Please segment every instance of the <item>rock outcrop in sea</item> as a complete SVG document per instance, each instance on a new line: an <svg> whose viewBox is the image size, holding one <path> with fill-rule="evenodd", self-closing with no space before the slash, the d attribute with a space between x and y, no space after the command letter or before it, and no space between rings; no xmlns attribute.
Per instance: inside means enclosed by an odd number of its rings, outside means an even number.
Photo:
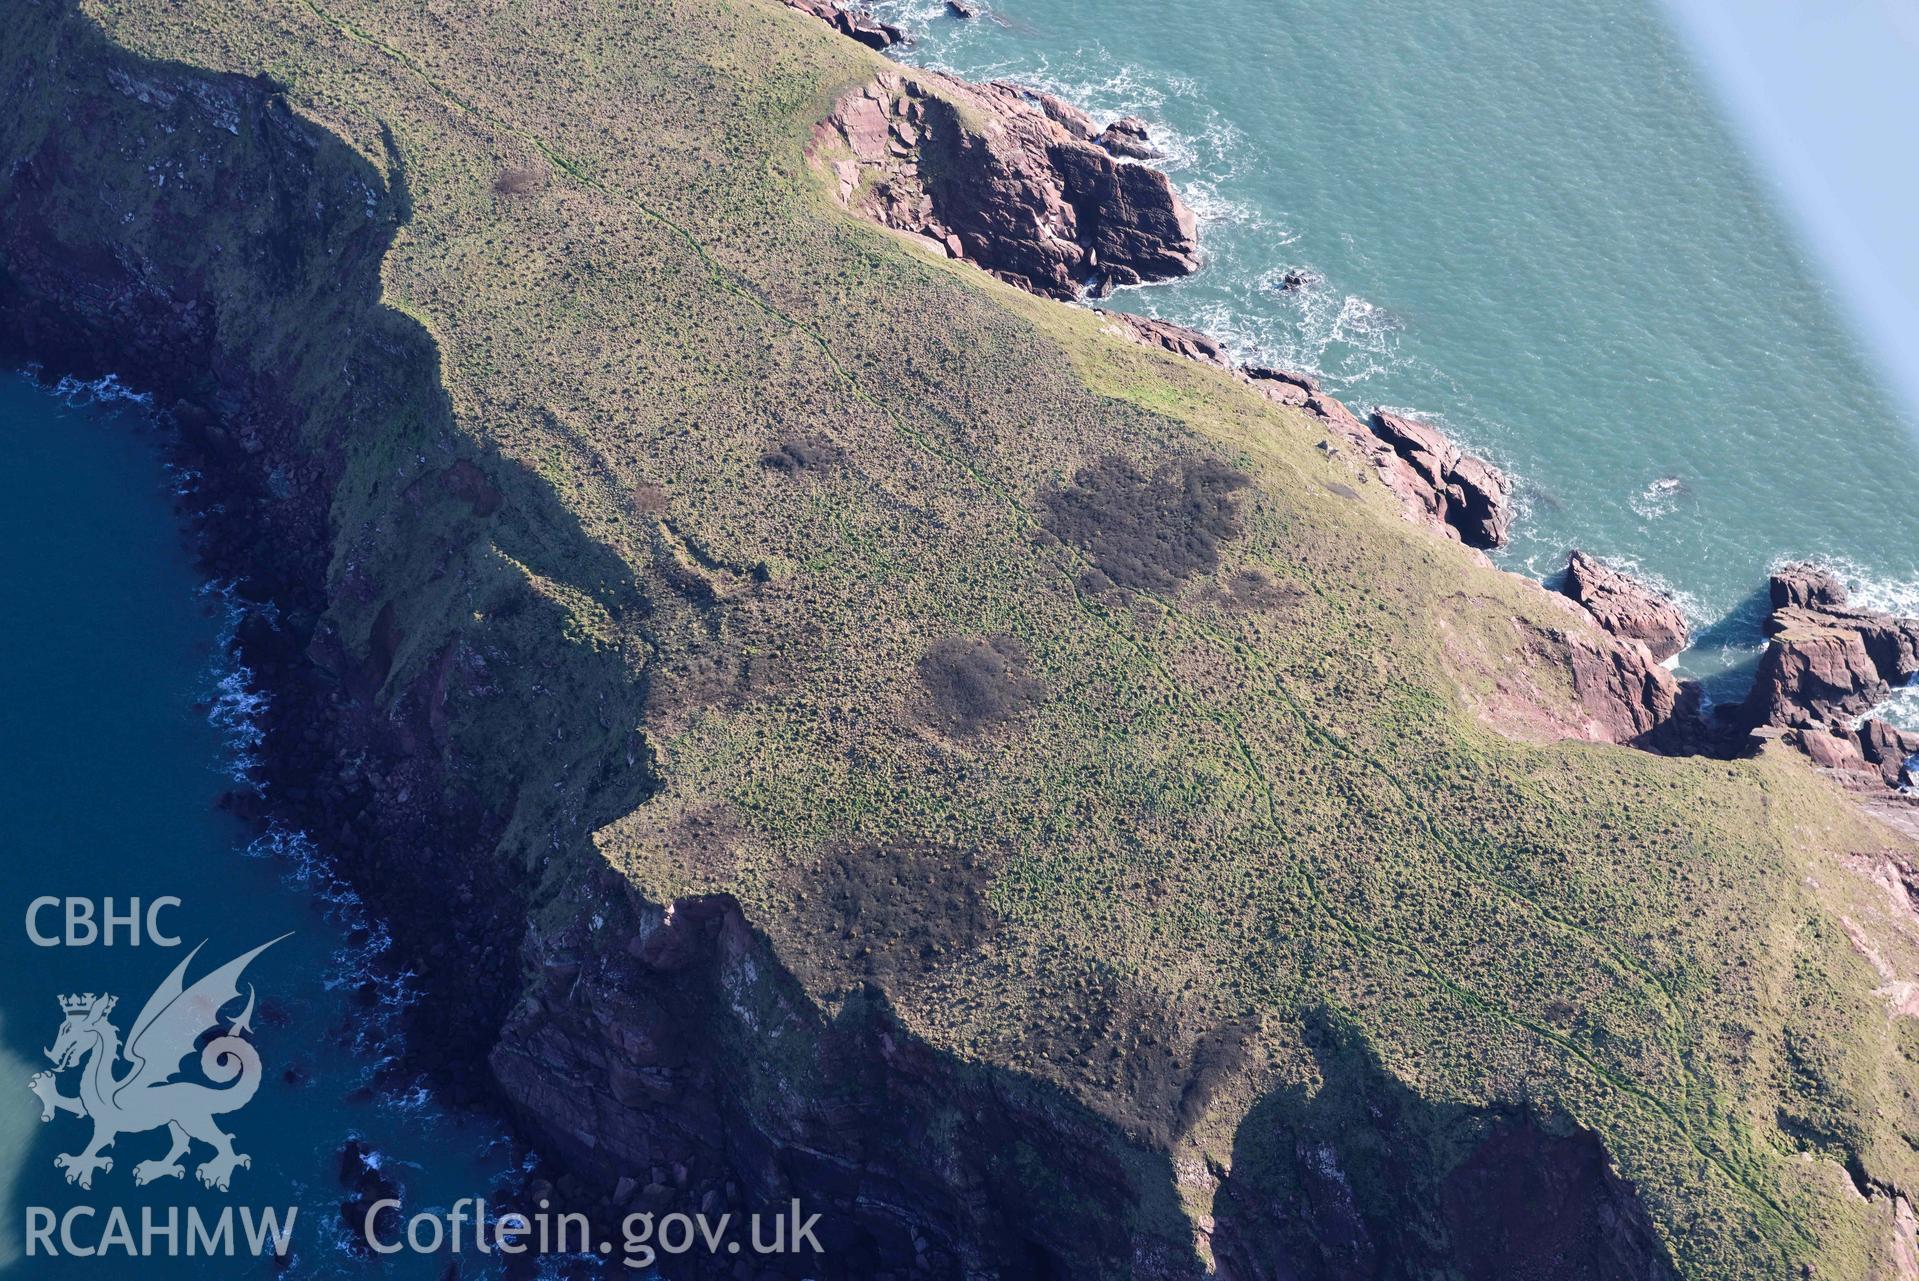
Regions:
<svg viewBox="0 0 1919 1281"><path fill-rule="evenodd" d="M1906 762L1919 751L1919 737L1875 719L1858 719L1919 673L1919 621L1852 606L1845 587L1829 570L1798 563L1774 572L1769 585L1772 612L1764 627L1769 639L1752 689L1738 715L1754 731L1785 731L1782 736L1822 766L1845 772L1876 774L1892 787L1911 784Z"/></svg>
<svg viewBox="0 0 1919 1281"><path fill-rule="evenodd" d="M1124 116L1111 123L1093 140L1114 155L1140 160L1160 159L1164 153L1151 142L1146 122L1136 116Z"/></svg>

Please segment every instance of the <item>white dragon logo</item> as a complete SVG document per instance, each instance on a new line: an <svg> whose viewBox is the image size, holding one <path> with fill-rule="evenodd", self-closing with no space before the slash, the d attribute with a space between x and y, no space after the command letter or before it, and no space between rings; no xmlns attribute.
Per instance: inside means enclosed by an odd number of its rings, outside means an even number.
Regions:
<svg viewBox="0 0 1919 1281"><path fill-rule="evenodd" d="M164 1157L134 1165L135 1185L185 1174L180 1161L195 1139L213 1148L215 1154L195 1171L203 1185L226 1191L235 1167L250 1167L250 1158L234 1150L231 1136L216 1126L213 1117L241 1109L256 1093L262 1073L259 1055L247 1040L255 1001L250 983L244 1011L200 1050L200 1069L218 1088L191 1081L172 1081L204 1032L219 1030L219 1010L239 996L238 978L246 966L283 934L186 986L183 976L201 947L195 947L147 1001L132 1026L123 1052L117 1028L107 1019L117 1002L116 996L87 994L60 998L65 1018L52 1048L45 1051L55 1068L32 1076L29 1088L41 1099L43 1123L60 1111L93 1119L94 1136L82 1152L54 1157L69 1182L90 1189L95 1171L112 1171L112 1159L101 1154L119 1135L167 1127L172 1145ZM77 1098L59 1094L56 1075L84 1061ZM113 1069L123 1055L131 1068L117 1078Z"/></svg>

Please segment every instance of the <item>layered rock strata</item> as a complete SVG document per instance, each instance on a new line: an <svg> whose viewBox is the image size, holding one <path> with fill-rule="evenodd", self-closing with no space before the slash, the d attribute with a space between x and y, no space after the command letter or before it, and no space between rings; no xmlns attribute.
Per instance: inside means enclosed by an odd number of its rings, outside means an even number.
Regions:
<svg viewBox="0 0 1919 1281"><path fill-rule="evenodd" d="M887 227L914 236L934 252L974 263L1017 286L1046 296L1071 300L1090 286L1094 291L1187 275L1199 266L1195 218L1160 171L1116 158L1092 139L1092 122L1057 99L1001 83L973 86L933 71L891 71L839 101L815 138L814 156L832 167L840 203Z"/></svg>

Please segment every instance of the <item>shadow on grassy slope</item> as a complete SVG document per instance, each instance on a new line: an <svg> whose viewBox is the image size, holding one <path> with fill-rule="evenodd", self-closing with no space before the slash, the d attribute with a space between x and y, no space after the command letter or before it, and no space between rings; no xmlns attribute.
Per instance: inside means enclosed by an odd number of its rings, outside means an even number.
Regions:
<svg viewBox="0 0 1919 1281"><path fill-rule="evenodd" d="M528 902L536 983L567 995L573 958L540 951L597 912L583 885L604 856L652 901L736 898L766 944L748 998L804 988L795 1027L830 1022L871 983L910 1033L878 1041L964 1067L983 1088L1050 1101L1019 1116L1026 1165L995 1176L996 1198L1047 1205L1109 1175L1049 1126L1099 1125L1097 1147L1130 1171L1098 1205L1185 1267L1184 1215L1205 1213L1205 1168L1234 1147L1246 1113L1313 1074L1301 1010L1336 1003L1382 1064L1428 1096L1492 1107L1528 1096L1599 1131L1692 1274L1732 1277L1861 1257L1870 1218L1770 1117L1808 1103L1843 1119L1876 1176L1898 1179L1905 1071L1865 972L1809 885L1807 849L1861 848L1840 812L1763 762L1723 765L1497 739L1462 704L1450 641L1500 670L1518 620L1565 623L1538 592L1343 496L1311 429L1222 378L1110 340L1088 314L1025 297L849 222L812 188L801 157L809 115L871 66L773 3L580 8L530 38L498 10L299 6L115 4L114 38L225 67L271 67L357 154L272 103L272 86L121 57L46 6L10 0L23 38L2 51L5 156L61 159L6 172L8 298L88 321L106 356L156 335L155 368L204 372L235 476L235 551L282 547L339 641L329 667L367 694L331 711L327 686L293 711L348 716L308 778L346 777L320 800L353 816L342 839L388 893L453 931L445 990L512 1000ZM539 1008L616 1087L588 1127L603 1161L654 1162L618 1134L723 1105L741 1143L765 1126L820 1181L845 1153L914 1164L832 1087L873 1041L787 1091L767 1025L722 1009L725 1061L667 1104L648 1094L618 984ZM993 732L938 733L916 715L921 659L943 636L1017 636L1046 695ZM1147 500L1086 525L1085 544L1040 540L1048 498L1109 457ZM1078 590L1096 549L1127 574L1174 550L1162 589ZM550 1072L529 1079L528 1111L564 1129L585 1087ZM1249 485L1155 485L1194 458L1223 458ZM1040 1247L1095 1271L1121 1247L1048 1238ZM403 196L378 185L379 160L414 177L415 220L395 237ZM974 1214L967 1190L934 1182L927 1222ZM1440 1187L1452 1155L1412 1145L1418 1187ZM948 1148L979 1150L957 1110ZM539 188L500 177L541 166Z"/></svg>
<svg viewBox="0 0 1919 1281"><path fill-rule="evenodd" d="M1215 1248L1222 1259L1251 1276L1271 1276L1272 1259L1285 1260L1301 1280L1458 1276L1466 1281L1669 1281L1677 1276L1633 1189L1616 1178L1598 1138L1568 1121L1544 1119L1521 1107L1494 1110L1431 1103L1394 1078L1378 1061L1360 1033L1341 1017L1321 1010L1307 1016L1307 1036L1320 1078L1316 1090L1289 1089L1265 1097L1248 1112L1235 1138L1231 1169L1215 1202Z"/></svg>

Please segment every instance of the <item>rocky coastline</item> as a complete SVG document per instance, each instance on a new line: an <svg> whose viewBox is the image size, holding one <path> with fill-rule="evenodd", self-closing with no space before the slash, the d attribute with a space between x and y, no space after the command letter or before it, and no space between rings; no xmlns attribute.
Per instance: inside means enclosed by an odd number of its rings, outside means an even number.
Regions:
<svg viewBox="0 0 1919 1281"><path fill-rule="evenodd" d="M340 438L323 438L332 409L300 403L286 381L295 371L258 366L222 339L223 311L204 274L206 247L191 220L154 210L150 238L137 247L94 242L57 211L76 179L106 170L81 134L61 132L12 162L0 224L0 359L49 379L113 377L145 394L167 428L160 438L172 464L195 481L180 497L180 515L201 571L248 603L233 636L234 657L265 696L253 715L262 743L248 785L223 794L220 804L259 829L310 832L331 868L391 931L395 950L429 996L406 1011L404 1072L424 1072L453 1106L498 1108L499 1094L483 1064L516 984L525 887L486 852L499 823L476 798L449 786L433 751L435 691L423 686L383 698L381 653L351 656L328 620L340 587L329 582L330 508L346 468ZM377 272L399 214L393 196L359 174L346 180L325 161L333 145L292 114L269 82L143 65L92 36L77 38L56 72L84 86L74 110L107 127L129 112L182 108L207 155L252 142L264 164L233 164L231 195L261 212L259 240L237 245L264 296L301 297L315 335L360 329L380 358L350 372L366 378L359 391L373 403L436 371L430 346L375 312ZM267 253L273 237L334 244L327 277L316 281ZM89 197L138 205L139 193L102 184Z"/></svg>
<svg viewBox="0 0 1919 1281"><path fill-rule="evenodd" d="M1136 162L1157 157L1145 121L1126 116L1106 126L1054 95L1003 81L977 87L938 72L901 68L843 97L815 134L813 159L832 168L842 206L1029 291L1067 301L1103 296L1116 286L1184 276L1200 265L1196 221L1164 174ZM1780 738L1826 768L1879 777L1895 789L1911 782L1905 766L1919 740L1876 719L1850 724L1919 671L1919 623L1844 609L1844 590L1816 568L1791 566L1771 581L1775 608L1753 694L1742 707L1704 715L1702 691L1664 669L1689 643L1687 623L1678 608L1629 576L1574 548L1561 588L1616 645L1571 642L1555 658L1569 668L1597 736L1666 754L1737 756ZM1378 406L1363 420L1304 373L1234 362L1224 343L1203 332L1154 318L1097 309L1112 333L1227 371L1271 400L1317 418L1330 433L1320 448L1335 458L1350 451L1362 474L1383 483L1408 519L1473 548L1492 551L1508 543L1514 514L1511 481L1497 466L1469 453L1431 424ZM841 30L873 19L825 0L787 0Z"/></svg>
<svg viewBox="0 0 1919 1281"><path fill-rule="evenodd" d="M496 857L509 816L454 779L444 723L447 689L477 677L474 652L435 637L435 659L395 685L396 656L409 643L369 577L335 570L329 515L347 470L346 404L306 404L293 374L237 357L184 215L140 246L76 242L60 216L93 156L70 135L15 161L0 249L0 344L55 373L116 374L153 393L177 423L181 461L205 477L192 518L209 572L278 607L279 621L250 619L237 643L272 699L264 719L266 806L236 795L234 807L313 832L385 919L432 997L417 1005L408 1046L457 1102L503 1110L553 1158L560 1195L608 1220L634 1209L745 1209L799 1196L830 1217L829 1263L794 1259L791 1274L826 1277L1196 1275L1175 1238L1116 1241L1100 1231L1113 1202L1165 1201L1173 1184L1074 1103L939 1055L900 1030L877 991L831 1022L811 1008L729 897L650 903L607 869L569 865L535 876ZM1198 261L1192 219L1162 174L1130 162L1149 141L1126 121L1098 131L1066 104L1008 86L936 85L927 73L903 73L839 104L826 126L853 154L841 201L1034 292L1057 298L1190 272ZM257 243L233 247L264 292L301 301L316 331L370 335L355 351L355 397L406 401L439 376L430 338L378 310L378 265L405 213L405 191L341 157L264 82L139 64L102 43L74 49L119 79L86 103L95 122L167 99L200 121L187 144L230 155L242 197L267 210ZM1848 608L1833 586L1799 574L1783 585L1762 711L1811 755L1885 768L1907 740L1838 724L1911 673L1908 625ZM1325 423L1327 452L1349 451L1415 521L1470 547L1499 547L1511 522L1508 481L1425 424L1382 410L1363 420L1302 375L1249 367L1235 373L1261 394ZM1425 1222L1404 1223L1400 1240L1337 1210L1345 1176L1305 1150L1288 1157L1288 1203L1250 1177L1213 1176L1221 1209L1209 1243L1233 1277L1291 1276L1289 1258L1323 1258L1350 1269L1420 1245ZM1589 1136L1543 1135L1527 1118L1492 1116L1461 1199L1513 1199L1508 1171L1578 1189L1586 1246L1619 1260L1611 1276L1667 1276L1655 1236ZM1616 646L1587 639L1585 683L1616 741L1648 743L1699 713L1659 660L1671 637L1670 607L1592 567L1577 598ZM408 503L449 505L482 522L519 497L492 459L447 457ZM1071 1212L1032 1202L1000 1153L1035 1136L1083 1195ZM836 1086L740 1054L742 1002L791 1033L789 1055ZM1202 333L1108 312L1137 341L1231 369L1225 349ZM1004 133L975 132L933 104L962 92L1005 124ZM796 4L871 47L886 33L820 4ZM323 266L275 261L274 239L328 244ZM342 603L373 615L363 636L341 632ZM593 920L613 922L621 947L604 947ZM946 1136L913 1124L927 1115L954 1121ZM753 1277L722 1260L710 1276Z"/></svg>
<svg viewBox="0 0 1919 1281"><path fill-rule="evenodd" d="M840 203L883 225L912 236L936 253L971 262L1022 289L1060 299L1188 274L1198 267L1196 220L1160 171L1115 158L1087 116L1057 98L998 82L977 87L933 71L889 71L840 101L815 135L815 158L832 166Z"/></svg>

